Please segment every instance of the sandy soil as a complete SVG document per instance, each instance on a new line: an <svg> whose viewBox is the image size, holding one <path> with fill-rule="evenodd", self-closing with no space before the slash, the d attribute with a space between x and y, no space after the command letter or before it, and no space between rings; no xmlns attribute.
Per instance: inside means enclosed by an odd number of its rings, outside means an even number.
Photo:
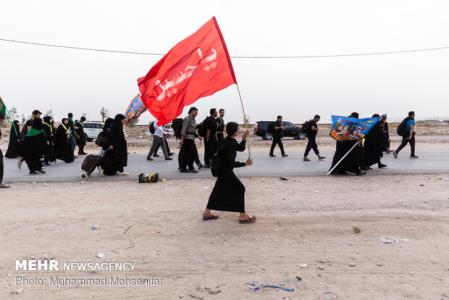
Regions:
<svg viewBox="0 0 449 300"><path fill-rule="evenodd" d="M247 211L258 216L256 224L240 225L234 213L221 213L218 221L203 222L200 216L214 183L213 179L185 181L181 180L155 184L137 184L129 182L94 183L15 184L10 190L0 190L1 207L0 230L0 299L368 299L449 299L449 175L436 175L367 177L324 177L294 178L284 181L274 178L249 178L243 180L247 188ZM30 278L44 278L51 276L87 277L122 276L141 278L151 275L162 280L161 286L145 287L40 287L15 285L15 277L20 275ZM34 259L91 262L136 262L136 270L129 272L104 272L90 273L54 271L49 273L14 271L15 259ZM251 291L246 284L253 281L278 284L294 288L294 292L271 290ZM384 243L380 238L390 238L394 243ZM97 253L104 253L106 257L96 258ZM92 231L93 223L99 227Z"/></svg>

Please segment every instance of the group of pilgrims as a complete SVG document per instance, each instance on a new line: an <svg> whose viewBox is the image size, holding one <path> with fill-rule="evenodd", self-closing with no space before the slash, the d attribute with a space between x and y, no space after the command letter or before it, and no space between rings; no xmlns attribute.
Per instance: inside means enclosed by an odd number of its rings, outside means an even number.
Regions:
<svg viewBox="0 0 449 300"><path fill-rule="evenodd" d="M234 168L238 168L252 165L253 161L250 157L244 162L236 161L236 153L245 151L249 130L244 131L241 140L238 142L239 126L236 122L224 123L224 109L211 109L210 114L203 122L197 124L198 109L192 106L181 123L179 136L180 140L180 149L178 157L178 170L182 173L196 173L194 163L200 168L214 168L213 164L218 162L220 166L214 175L217 179L203 214L203 221L215 220L220 217L211 211L226 211L239 213L239 223L253 223L257 218L253 215L247 214L245 210L245 187L234 172ZM75 148L78 147L78 155L85 155L86 136L83 129L84 117L73 121L73 114L69 113L67 118L63 118L56 129L52 116L46 116L41 120L41 111L35 110L30 118L20 130L18 120L12 123L8 149L5 157L18 159L18 168L25 161L31 174L45 173L43 166L52 164L58 159L71 164L75 159ZM411 147L411 158L417 158L414 153L414 125L414 112L410 112L408 118L405 119L406 133L397 151L390 151L390 140L387 115L374 114L372 118L379 118L379 122L369 131L364 140L337 141L331 169L331 174L349 174L363 175L377 163L378 169L387 167L381 160L384 153L392 152L396 159L399 151L409 143ZM128 151L123 126L128 122L124 115L118 114L114 119L109 118L105 121L102 132L98 136L96 144L101 147L102 156L100 170L103 175L123 174L128 160ZM168 131L154 121L150 126L153 136L153 143L146 159L152 161L157 154L157 149L162 148L166 160L170 160L174 153L170 152L167 141ZM318 114L309 121L305 132L308 142L303 161L311 161L306 157L312 148L320 161L324 159L319 153L316 141L319 118ZM281 115L277 117L275 125L276 139L273 143L282 146L282 133L284 126ZM204 139L204 165L200 161L195 142L197 138ZM348 117L359 118L359 114L355 112ZM273 145L270 150L270 156L273 157ZM283 157L287 156L281 147Z"/></svg>
<svg viewBox="0 0 449 300"><path fill-rule="evenodd" d="M380 118L380 121L369 131L364 140L342 141L336 141L336 149L331 168L333 174L345 174L352 173L356 175L366 175L368 170L372 169L372 165L377 165L379 169L388 167L381 160L384 153L390 153L390 143L389 128L386 114L381 116L378 114L374 114L371 118ZM356 112L353 112L349 117L358 119L360 115ZM337 166L337 164L347 153L347 155Z"/></svg>
<svg viewBox="0 0 449 300"><path fill-rule="evenodd" d="M44 167L53 165L58 160L68 163L72 163L76 158L88 154L83 150L86 145L87 137L84 131L83 123L87 120L83 115L79 120L73 120L73 114L69 113L56 127L52 116L45 116L41 119L42 113L38 110L34 110L30 119L20 128L20 123L16 120L12 122L8 147L5 157L12 159L17 158L17 169L21 169L24 161L28 167L30 175L46 174ZM102 144L100 145L104 154L101 167L103 175L114 175L118 173L123 173L127 163L127 145L123 130L123 124L127 121L124 115L118 114L115 119L109 118L105 121L102 132L100 133ZM78 155L75 155L75 151L78 146Z"/></svg>
<svg viewBox="0 0 449 300"><path fill-rule="evenodd" d="M410 159L416 159L419 157L415 155L415 111L410 111L405 119L398 125L398 134L402 137L402 141L398 148L394 151L390 149L390 143L389 126L386 114L380 115L375 113L371 118L379 118L379 122L367 133L364 139L349 141L336 141L336 149L331 168L331 174L345 174L366 175L367 171L371 170L373 165L377 165L379 169L388 167L380 161L385 153L392 153L394 158L398 158L399 152L408 144L411 146ZM359 113L353 112L349 117L359 119Z"/></svg>

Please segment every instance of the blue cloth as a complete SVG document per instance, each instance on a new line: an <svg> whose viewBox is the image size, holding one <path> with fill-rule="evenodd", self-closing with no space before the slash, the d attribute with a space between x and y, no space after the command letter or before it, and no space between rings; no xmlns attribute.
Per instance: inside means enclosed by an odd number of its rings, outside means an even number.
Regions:
<svg viewBox="0 0 449 300"><path fill-rule="evenodd" d="M411 127L411 126L415 126L416 123L414 119L411 119L407 121L406 126L406 131L409 132Z"/></svg>

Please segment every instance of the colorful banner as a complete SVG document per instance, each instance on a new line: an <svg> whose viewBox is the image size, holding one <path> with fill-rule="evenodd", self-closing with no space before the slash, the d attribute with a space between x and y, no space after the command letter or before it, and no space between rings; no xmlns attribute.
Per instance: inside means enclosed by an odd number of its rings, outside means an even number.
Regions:
<svg viewBox="0 0 449 300"><path fill-rule="evenodd" d="M0 121L5 119L6 117L6 107L2 99L0 97Z"/></svg>
<svg viewBox="0 0 449 300"><path fill-rule="evenodd" d="M125 116L126 116L129 122L135 120L137 120L140 116L140 115L146 111L146 108L141 99L139 94L137 94L131 101L128 107L125 112Z"/></svg>
<svg viewBox="0 0 449 300"><path fill-rule="evenodd" d="M380 121L380 118L368 118L360 119L348 117L340 116L332 116L332 126L330 136L334 139L338 141L347 141L363 139L368 132Z"/></svg>

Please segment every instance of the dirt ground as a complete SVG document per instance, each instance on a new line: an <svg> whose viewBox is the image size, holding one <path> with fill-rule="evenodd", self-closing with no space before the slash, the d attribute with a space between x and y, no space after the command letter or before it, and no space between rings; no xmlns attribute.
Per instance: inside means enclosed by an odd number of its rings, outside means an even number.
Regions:
<svg viewBox="0 0 449 300"><path fill-rule="evenodd" d="M316 177L288 178L287 182L274 178L254 178L242 179L247 188L246 209L258 217L256 224L240 225L235 213L220 213L220 220L205 222L201 220L201 214L214 183L213 179L168 181L156 184L141 184L126 182L101 183L97 182L75 183L15 184L11 189L0 191L1 210L0 227L0 299L449 299L449 175L431 175L358 177ZM134 287L86 286L53 287L16 284L16 275L28 278L45 278L52 276L99 278L106 276L152 277L162 280L159 286ZM68 262L136 262L134 271L72 272L68 271L30 272L15 270L15 259L52 259ZM268 288L252 291L247 284L252 282L277 284L295 290L291 292Z"/></svg>

